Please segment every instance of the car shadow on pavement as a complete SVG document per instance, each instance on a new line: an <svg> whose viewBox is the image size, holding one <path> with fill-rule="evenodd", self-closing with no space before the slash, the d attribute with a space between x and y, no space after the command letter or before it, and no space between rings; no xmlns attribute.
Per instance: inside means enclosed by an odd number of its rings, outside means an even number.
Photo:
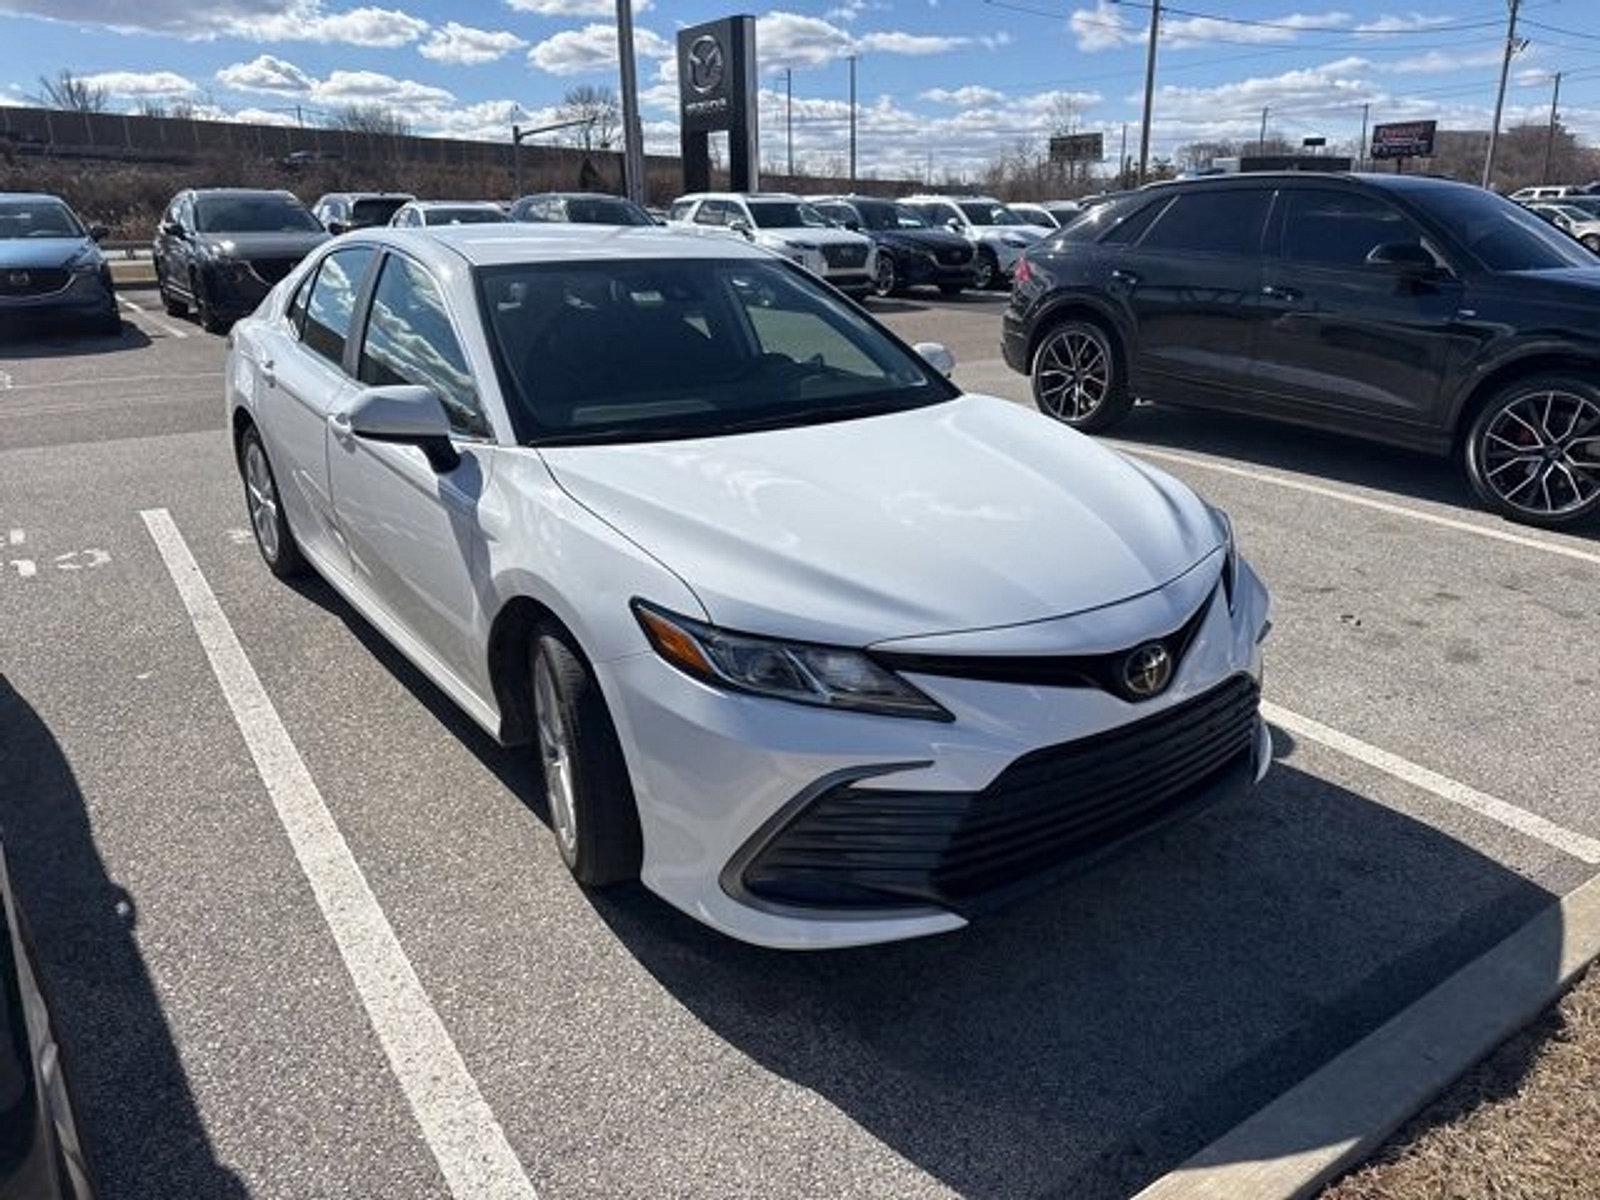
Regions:
<svg viewBox="0 0 1600 1200"><path fill-rule="evenodd" d="M1154 448L1202 453L1269 468L1479 512L1486 512L1469 486L1457 460L1241 414L1140 403L1107 437ZM1560 532L1572 536L1600 539L1600 520L1591 520ZM1503 521L1504 529L1514 532L1522 527Z"/></svg>
<svg viewBox="0 0 1600 1200"><path fill-rule="evenodd" d="M98 355L147 348L153 340L133 322L124 319L119 335L114 336L86 331L45 329L37 326L20 326L10 322L0 322L0 363L10 360L49 359Z"/></svg>
<svg viewBox="0 0 1600 1200"><path fill-rule="evenodd" d="M30 926L78 1114L84 1148L103 1200L243 1199L248 1193L240 1179L215 1159L157 995L135 939L137 900L106 875L82 796L71 767L48 725L0 674L0 841L4 841L13 887Z"/></svg>
<svg viewBox="0 0 1600 1200"><path fill-rule="evenodd" d="M601 915L637 959L699 1020L766 1069L818 1094L900 1155L965 1197L1122 1198L1170 1169L1487 949L1551 902L1550 893L1444 833L1282 761L1256 796L1163 833L1092 873L1051 888L950 936L833 953L780 953L742 945L703 928L637 888L592 897ZM1304 1145L1257 1146L1262 1157L1304 1151ZM1558 946L1537 969L1556 974Z"/></svg>

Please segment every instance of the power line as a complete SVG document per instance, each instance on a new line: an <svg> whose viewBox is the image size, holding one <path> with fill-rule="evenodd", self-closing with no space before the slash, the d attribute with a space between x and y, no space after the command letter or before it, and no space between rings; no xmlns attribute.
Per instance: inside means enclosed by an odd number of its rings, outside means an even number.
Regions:
<svg viewBox="0 0 1600 1200"><path fill-rule="evenodd" d="M1318 31L1361 34L1369 36L1428 35L1445 32L1498 26L1502 23L1497 19L1451 25L1435 25L1404 29L1387 29L1332 25L1308 26L1302 23L1263 20L1228 16L1175 7L1166 7L1167 13L1221 23L1302 33ZM1151 8L1151 0L1110 0L1120 7Z"/></svg>

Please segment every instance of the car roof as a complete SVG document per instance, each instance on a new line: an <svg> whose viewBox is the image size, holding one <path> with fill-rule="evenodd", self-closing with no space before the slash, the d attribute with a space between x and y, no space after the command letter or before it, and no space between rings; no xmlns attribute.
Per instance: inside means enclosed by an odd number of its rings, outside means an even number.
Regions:
<svg viewBox="0 0 1600 1200"><path fill-rule="evenodd" d="M407 203L406 207L412 207L420 209L427 209L444 207L455 208L470 208L499 209L500 205L496 201L476 199L465 199L459 200L441 199L419 200L413 199Z"/></svg>
<svg viewBox="0 0 1600 1200"><path fill-rule="evenodd" d="M398 198L413 202L417 197L409 193L394 191L346 191L325 193L318 200L337 199L393 199Z"/></svg>
<svg viewBox="0 0 1600 1200"><path fill-rule="evenodd" d="M298 197L287 189L231 187L200 187L185 189L196 197L217 196L243 196L247 195L288 197L298 202Z"/></svg>
<svg viewBox="0 0 1600 1200"><path fill-rule="evenodd" d="M767 191L746 192L732 191L706 191L686 194L677 198L677 203L705 199L737 199L745 201L774 200L799 201L806 199L796 193Z"/></svg>
<svg viewBox="0 0 1600 1200"><path fill-rule="evenodd" d="M554 198L559 199L594 199L615 200L627 202L629 197L619 196L611 193L587 191L552 191L540 193L529 193L517 199L521 200Z"/></svg>
<svg viewBox="0 0 1600 1200"><path fill-rule="evenodd" d="M40 192L10 192L0 191L0 200L45 201L53 201L66 205L66 201L58 195Z"/></svg>
<svg viewBox="0 0 1600 1200"><path fill-rule="evenodd" d="M363 231L355 239L392 245L409 251L426 260L436 261L452 253L476 267L526 263L572 263L642 259L771 259L771 254L735 238L705 238L657 226L625 226L512 223L442 226L419 229L387 227Z"/></svg>

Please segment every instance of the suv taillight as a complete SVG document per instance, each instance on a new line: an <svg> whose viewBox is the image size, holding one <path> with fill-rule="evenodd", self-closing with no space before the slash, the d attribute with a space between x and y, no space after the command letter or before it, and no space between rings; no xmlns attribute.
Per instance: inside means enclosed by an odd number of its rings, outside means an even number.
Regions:
<svg viewBox="0 0 1600 1200"><path fill-rule="evenodd" d="M1019 286L1025 284L1031 280L1031 269L1026 253L1018 259L1013 272L1013 286Z"/></svg>

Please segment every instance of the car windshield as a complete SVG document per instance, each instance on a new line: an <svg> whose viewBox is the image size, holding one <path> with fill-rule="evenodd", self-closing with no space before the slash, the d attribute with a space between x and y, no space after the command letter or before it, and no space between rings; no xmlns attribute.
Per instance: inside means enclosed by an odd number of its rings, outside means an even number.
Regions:
<svg viewBox="0 0 1600 1200"><path fill-rule="evenodd" d="M1012 226L1025 224L1024 220L1002 204L991 202L960 202L959 207L973 226Z"/></svg>
<svg viewBox="0 0 1600 1200"><path fill-rule="evenodd" d="M81 238L87 236L81 225L64 203L51 200L0 200L0 239L41 238Z"/></svg>
<svg viewBox="0 0 1600 1200"><path fill-rule="evenodd" d="M797 201L751 201L749 207L757 227L766 228L827 227L829 223L818 210L809 204Z"/></svg>
<svg viewBox="0 0 1600 1200"><path fill-rule="evenodd" d="M646 226L655 224L642 207L627 199L615 197L575 197L565 201L568 222L574 223L618 225L623 226Z"/></svg>
<svg viewBox="0 0 1600 1200"><path fill-rule="evenodd" d="M853 204L859 213L863 228L875 231L890 231L900 229L928 229L928 222L906 205L880 201L857 201Z"/></svg>
<svg viewBox="0 0 1600 1200"><path fill-rule="evenodd" d="M869 416L945 401L959 394L942 376L805 273L776 261L684 259L522 264L481 268L477 273L482 310L508 399L521 435L540 444L637 441L714 436Z"/></svg>
<svg viewBox="0 0 1600 1200"><path fill-rule="evenodd" d="M503 223L508 221L508 217L497 208L473 206L430 208L425 211L425 221L428 226L440 225L486 223Z"/></svg>
<svg viewBox="0 0 1600 1200"><path fill-rule="evenodd" d="M322 226L307 209L291 197L275 195L249 195L245 196L201 196L195 202L195 221L198 232L313 232L322 230Z"/></svg>
<svg viewBox="0 0 1600 1200"><path fill-rule="evenodd" d="M1580 222L1586 222L1593 219L1590 214L1580 207L1567 203L1549 206L1568 220Z"/></svg>
<svg viewBox="0 0 1600 1200"><path fill-rule="evenodd" d="M401 196L384 198L365 198L356 200L351 204L352 223L360 228L387 224L396 212L408 202L408 197Z"/></svg>
<svg viewBox="0 0 1600 1200"><path fill-rule="evenodd" d="M1492 271L1532 271L1596 266L1595 256L1578 242L1554 228L1536 214L1496 194L1475 187L1461 186L1418 188L1406 197L1450 232Z"/></svg>

